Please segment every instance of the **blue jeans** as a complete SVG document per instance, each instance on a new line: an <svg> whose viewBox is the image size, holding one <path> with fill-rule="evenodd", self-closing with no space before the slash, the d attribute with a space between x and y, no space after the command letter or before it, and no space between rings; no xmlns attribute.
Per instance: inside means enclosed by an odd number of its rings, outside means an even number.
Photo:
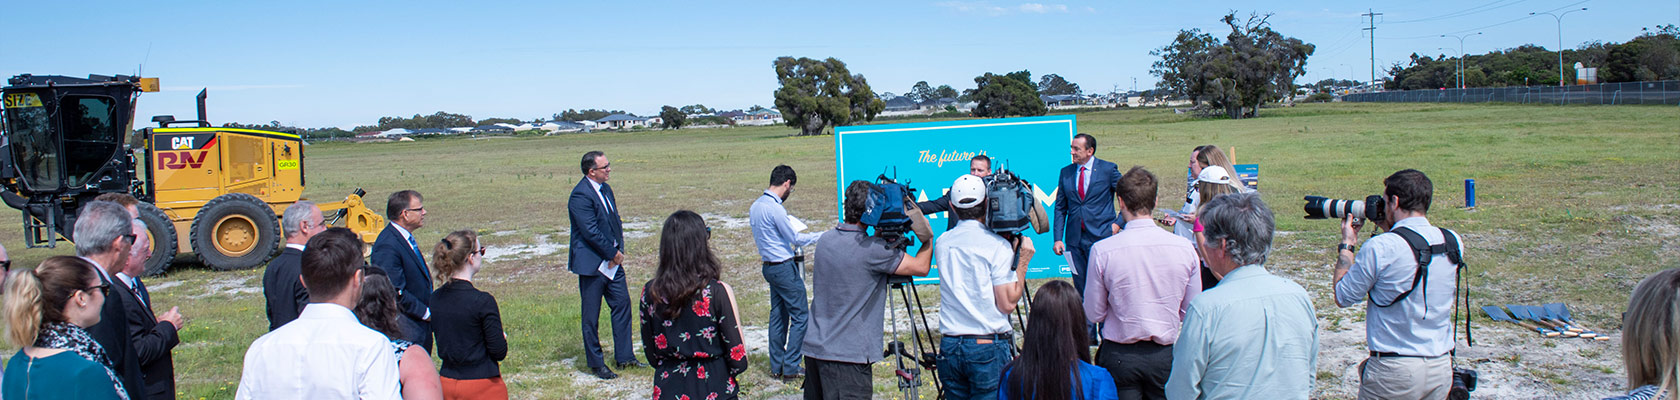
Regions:
<svg viewBox="0 0 1680 400"><path fill-rule="evenodd" d="M937 364L938 375L944 391L944 398L950 400L982 399L997 400L1002 374L1006 365L1012 361L1009 344L1006 340L995 340L991 343L979 344L976 339L945 336L940 342L940 358Z"/></svg>
<svg viewBox="0 0 1680 400"><path fill-rule="evenodd" d="M802 345L806 330L808 315L808 302L802 276L802 272L792 260L781 263L763 266L762 271L770 290L770 320L768 325L770 370L771 374L782 375L802 374L799 364L802 356Z"/></svg>

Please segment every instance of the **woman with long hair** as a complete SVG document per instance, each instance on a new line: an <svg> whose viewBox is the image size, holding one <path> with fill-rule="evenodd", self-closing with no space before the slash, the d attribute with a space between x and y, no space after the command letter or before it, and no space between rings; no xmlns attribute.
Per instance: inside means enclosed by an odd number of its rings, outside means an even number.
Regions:
<svg viewBox="0 0 1680 400"><path fill-rule="evenodd" d="M710 229L698 214L686 209L671 214L664 223L660 239L659 261L654 278L644 285L640 304L641 326L640 332L646 358L655 370L653 399L703 399L722 400L739 398L740 388L735 377L746 370L748 365L732 289L719 280L721 265L709 246Z"/></svg>
<svg viewBox="0 0 1680 400"><path fill-rule="evenodd" d="M1204 168L1212 166L1222 167L1224 171L1230 174L1229 180L1226 184L1232 187L1237 192L1247 192L1251 190L1244 186L1238 176L1235 175L1236 171L1230 158L1216 145L1205 145L1198 154L1198 161Z"/></svg>
<svg viewBox="0 0 1680 400"><path fill-rule="evenodd" d="M459 230L449 234L434 247L432 268L440 285L432 295L432 325L435 331L438 354L442 361L440 372L444 399L508 399L508 391L499 371L498 363L507 357L508 343L500 317L498 304L493 296L476 288L473 283L474 276L482 267L485 248L479 243L477 234L470 230Z"/></svg>
<svg viewBox="0 0 1680 400"><path fill-rule="evenodd" d="M6 322L5 333L7 341L22 349L7 362L1 399L128 399L122 383L111 368L112 362L105 351L84 329L101 321L100 312L110 289L98 276L92 263L78 257L55 255L32 270L14 270L5 281L3 314Z"/></svg>
<svg viewBox="0 0 1680 400"><path fill-rule="evenodd" d="M1092 400L1117 398L1116 387L1112 377L1107 370L1092 364L1087 344L1089 340L1081 297L1074 287L1066 281L1057 280L1041 285L1031 303L1027 326L1020 355L1005 370L998 398L1002 400Z"/></svg>
<svg viewBox="0 0 1680 400"><path fill-rule="evenodd" d="M430 355L418 345L403 339L402 329L398 319L400 315L397 305L396 291L385 271L378 266L364 266L361 298L353 311L363 325L386 335L392 344L392 351L397 355L400 386L403 398L409 400L433 400L442 398L441 389L437 371L434 367Z"/></svg>
<svg viewBox="0 0 1680 400"><path fill-rule="evenodd" d="M1680 269L1666 269L1643 280L1634 290L1624 317L1623 342L1622 347L1629 388L1633 388L1627 395L1610 398L1617 400L1643 400L1675 397L1680 394L1676 387L1680 382L1680 295Z"/></svg>

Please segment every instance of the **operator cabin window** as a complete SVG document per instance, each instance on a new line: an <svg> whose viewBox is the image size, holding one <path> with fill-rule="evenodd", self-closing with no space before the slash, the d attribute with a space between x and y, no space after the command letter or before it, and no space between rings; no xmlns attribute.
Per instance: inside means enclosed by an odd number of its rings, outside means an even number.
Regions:
<svg viewBox="0 0 1680 400"><path fill-rule="evenodd" d="M47 110L34 93L11 94L5 112L10 144L17 171L26 188L37 191L54 191L59 188L60 168L60 159L57 145L58 135L51 128L51 120Z"/></svg>
<svg viewBox="0 0 1680 400"><path fill-rule="evenodd" d="M121 143L123 127L114 122L114 100L109 97L77 96L67 96L62 107L62 121L64 128L64 149L66 161L66 183L70 188L87 184L97 171L111 160L118 152Z"/></svg>

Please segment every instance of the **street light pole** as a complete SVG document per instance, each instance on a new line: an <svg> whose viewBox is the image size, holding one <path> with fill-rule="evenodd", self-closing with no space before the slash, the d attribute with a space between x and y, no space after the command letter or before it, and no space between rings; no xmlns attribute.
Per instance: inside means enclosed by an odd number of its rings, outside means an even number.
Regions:
<svg viewBox="0 0 1680 400"><path fill-rule="evenodd" d="M1558 32L1558 50L1559 87L1563 87L1565 83L1561 53L1563 49L1563 45L1561 33L1561 18L1569 13L1588 10L1584 7L1579 9L1567 11L1560 14L1554 14L1550 12L1531 12L1530 15L1544 15L1553 16L1557 22Z"/></svg>
<svg viewBox="0 0 1680 400"><path fill-rule="evenodd" d="M1455 71L1456 79L1456 85L1459 89L1463 89L1462 69L1461 66ZM1458 52L1457 54L1460 62L1456 64L1462 64L1463 52ZM1447 51L1454 51L1454 49L1445 47L1438 47L1438 50Z"/></svg>
<svg viewBox="0 0 1680 400"><path fill-rule="evenodd" d="M1481 35L1483 32L1475 32L1477 33L1462 35L1441 35L1441 37L1452 37L1458 39L1460 45L1459 50L1460 55L1459 64L1459 89L1465 89L1464 68L1464 60L1467 56L1467 54L1464 50L1464 39L1470 36Z"/></svg>

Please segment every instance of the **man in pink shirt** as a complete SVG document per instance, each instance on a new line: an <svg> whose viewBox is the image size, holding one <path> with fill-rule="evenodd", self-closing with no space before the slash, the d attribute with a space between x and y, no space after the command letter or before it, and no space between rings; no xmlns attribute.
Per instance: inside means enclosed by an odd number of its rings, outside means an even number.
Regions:
<svg viewBox="0 0 1680 400"><path fill-rule="evenodd" d="M1108 370L1116 383L1120 399L1165 399L1163 389L1170 375L1174 343L1178 337L1183 318L1192 298L1201 291L1198 257L1190 241L1157 226L1152 217L1158 189L1157 177L1142 167L1134 167L1121 177L1114 188L1121 217L1126 221L1122 231L1096 243L1091 250L1084 304L1086 317L1093 323L1101 323L1101 341L1095 364Z"/></svg>

